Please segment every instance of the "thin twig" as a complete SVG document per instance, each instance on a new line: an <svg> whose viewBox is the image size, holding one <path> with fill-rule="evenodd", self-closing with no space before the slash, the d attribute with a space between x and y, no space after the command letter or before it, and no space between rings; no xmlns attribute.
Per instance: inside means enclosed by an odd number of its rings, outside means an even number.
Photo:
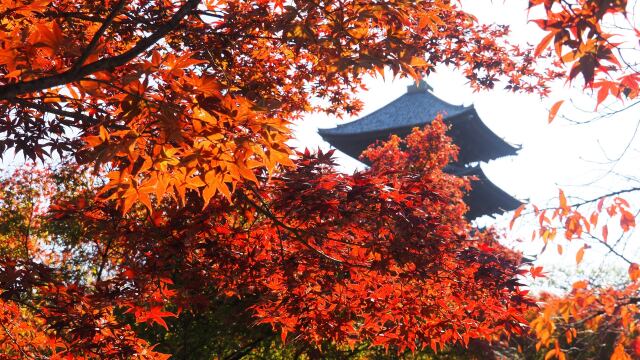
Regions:
<svg viewBox="0 0 640 360"><path fill-rule="evenodd" d="M25 358L34 358L34 357L27 354L18 343L17 341L12 335L5 325L4 322L0 321L0 325L11 341Z"/></svg>
<svg viewBox="0 0 640 360"><path fill-rule="evenodd" d="M96 119L90 116L77 112L68 111L60 109L40 103L36 103L28 101L21 99L15 99L15 102L23 106L37 110L43 112L45 112L61 116L75 119L86 123L89 125L93 125L97 124Z"/></svg>
<svg viewBox="0 0 640 360"><path fill-rule="evenodd" d="M340 264L356 267L368 268L368 266L361 264L355 264L349 263L339 259L333 257L327 254L321 250L315 247L308 243L298 231L298 230L294 228L283 222L268 209L256 203L244 194L239 192L239 197L275 223L282 228L293 234L296 239L302 244L306 247L322 256L327 259Z"/></svg>
<svg viewBox="0 0 640 360"><path fill-rule="evenodd" d="M103 36L107 29L113 22L118 13L123 9L127 2L126 0L120 0L105 19L102 24L98 31L94 34L92 39L85 49L84 51L73 67L71 71L78 71L97 46L101 37Z"/></svg>

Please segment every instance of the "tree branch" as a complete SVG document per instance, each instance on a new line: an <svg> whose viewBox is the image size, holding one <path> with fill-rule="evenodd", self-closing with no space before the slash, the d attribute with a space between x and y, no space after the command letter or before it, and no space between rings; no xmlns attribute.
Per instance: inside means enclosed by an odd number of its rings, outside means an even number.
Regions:
<svg viewBox="0 0 640 360"><path fill-rule="evenodd" d="M586 200L582 200L578 202L567 205L572 208L577 208L588 204L592 204L604 198L621 195L623 194L640 191L640 187L633 187L608 193ZM560 207L547 207L545 208L539 208L538 211L542 211L555 210ZM532 209L531 211L523 212L520 217L534 213Z"/></svg>
<svg viewBox="0 0 640 360"><path fill-rule="evenodd" d="M63 18L67 19L74 18L86 21L95 22L102 22L105 20L99 17L91 15L87 13L77 12L69 12L54 10L48 10L42 14L47 17Z"/></svg>
<svg viewBox="0 0 640 360"><path fill-rule="evenodd" d="M224 360L238 360L242 359L245 355L247 355L261 343L264 339L263 337L259 337L252 342L248 344L248 345L234 353L224 358Z"/></svg>
<svg viewBox="0 0 640 360"><path fill-rule="evenodd" d="M601 245L605 247L612 253L629 264L632 264L633 262L627 258L621 253L619 251L615 250L615 248L602 239L601 239L590 233L586 233L591 239L595 240Z"/></svg>
<svg viewBox="0 0 640 360"><path fill-rule="evenodd" d="M92 39L85 49L84 51L73 67L71 71L78 71L97 46L100 39L103 36L107 29L113 22L118 13L123 9L126 3L126 0L120 0L105 19L98 31L94 34Z"/></svg>
<svg viewBox="0 0 640 360"><path fill-rule="evenodd" d="M320 249L317 248L308 243L299 232L298 230L290 226L282 221L268 209L256 203L243 193L242 192L238 192L239 197L247 203L272 221L278 226L286 230L294 236L296 240L309 249L327 259L333 262L344 265L355 267L368 268L368 266L361 264L354 264L338 259L327 254Z"/></svg>
<svg viewBox="0 0 640 360"><path fill-rule="evenodd" d="M0 325L3 329L6 334L14 345L24 357L25 358L32 359L33 357L28 355L13 336L2 321L0 321Z"/></svg>
<svg viewBox="0 0 640 360"><path fill-rule="evenodd" d="M81 78L94 73L124 65L138 56L164 37L178 26L183 18L187 16L191 11L195 9L201 0L188 0L172 17L168 22L161 26L153 33L149 36L138 41L135 46L122 54L107 58L101 59L81 67L75 70L71 69L61 73L29 81L0 86L0 99L12 99L19 95L43 90L73 82Z"/></svg>
<svg viewBox="0 0 640 360"><path fill-rule="evenodd" d="M627 193L638 191L640 190L640 187L632 187L634 188L630 188L612 192L602 195L592 199L586 200L570 205L572 207L579 207L587 204L596 202L603 198L612 197L610 196L615 196Z"/></svg>
<svg viewBox="0 0 640 360"><path fill-rule="evenodd" d="M84 122L90 125L94 125L97 124L96 119L90 116L77 112L67 111L43 104L27 101L20 99L15 99L16 103L26 107L40 111L49 113L74 119Z"/></svg>

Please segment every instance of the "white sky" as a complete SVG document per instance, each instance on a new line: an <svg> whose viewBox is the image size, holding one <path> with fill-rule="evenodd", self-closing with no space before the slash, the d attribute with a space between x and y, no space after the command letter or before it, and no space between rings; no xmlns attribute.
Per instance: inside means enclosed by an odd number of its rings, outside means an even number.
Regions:
<svg viewBox="0 0 640 360"><path fill-rule="evenodd" d="M499 90L473 93L463 77L453 69L441 67L426 80L434 89L434 94L444 100L456 105L474 105L481 118L490 129L509 143L523 145L517 156L499 159L482 165L483 170L494 183L517 198L542 206L557 204L558 188L563 188L568 196L591 198L615 190L639 185L620 176L639 176L637 141L632 141L638 120L633 109L609 118L576 126L562 117L582 121L595 117L593 98L560 82L548 100L535 95L514 94ZM527 21L526 1L491 2L487 0L463 0L463 9L478 17L480 22L511 25L513 39L523 44L536 44L544 35L537 26ZM366 81L369 90L361 95L366 107L360 115L341 122L352 121L385 105L403 94L411 80L371 78ZM291 145L302 147L329 149L329 144L322 141L316 129L333 127L339 122L334 118L312 113L296 129L296 139ZM563 258L557 255L556 245L551 243L538 262L549 268L555 267L575 269L575 252L584 242L575 240L568 251L566 241L559 241L565 248ZM507 235L509 242L530 255L540 253L541 240L532 244L529 239L536 223L530 218L526 221L520 221ZM598 268L607 268L625 265L611 256L604 256L603 247L597 247L587 252L581 267L591 271ZM553 103L563 99L572 99L574 103L567 101L552 124L547 124L548 110ZM349 172L362 165L347 156L337 152L342 169ZM632 243L640 240L631 238L624 254L640 263L639 248ZM482 223L492 223L501 228L507 228L512 214L507 214L495 220L483 218ZM613 165L607 160L618 158L621 154L625 155ZM626 196L632 203L632 209L638 209L633 203L635 196ZM522 244L515 242L517 238L525 238ZM612 232L609 239L615 239L616 234Z"/></svg>

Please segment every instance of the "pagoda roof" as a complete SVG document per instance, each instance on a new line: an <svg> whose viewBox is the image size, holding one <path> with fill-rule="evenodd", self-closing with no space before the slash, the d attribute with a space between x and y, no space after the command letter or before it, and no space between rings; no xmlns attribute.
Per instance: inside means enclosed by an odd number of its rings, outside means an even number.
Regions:
<svg viewBox="0 0 640 360"><path fill-rule="evenodd" d="M471 190L465 195L464 202L468 205L469 209L465 216L469 219L473 219L485 215L492 215L514 210L518 208L522 203L507 193L490 181L479 165L466 167L449 166L445 168L446 172L463 177L476 177L471 182Z"/></svg>
<svg viewBox="0 0 640 360"><path fill-rule="evenodd" d="M375 142L387 140L391 134L403 137L409 134L414 127L420 127L428 124L441 113L445 123L450 126L448 134L459 148L458 160L443 169L448 173L460 176L472 176L476 179L471 184L472 188L465 196L465 202L470 207L466 217L472 219L485 215L492 215L516 209L521 205L520 201L514 198L491 182L484 173L479 165L469 166L470 164L516 154L519 149L509 144L490 130L482 121L473 106L458 106L447 103L431 93L428 84L423 83L409 86L406 93L397 99L376 111L357 120L329 129L319 129L319 134L334 147L355 158L359 158L363 150Z"/></svg>
<svg viewBox="0 0 640 360"><path fill-rule="evenodd" d="M458 106L450 104L430 93L428 85L419 86L412 85L408 87L407 93L376 111L357 120L328 129L319 129L318 131L325 141L354 158L359 158L362 151L372 144L380 140L386 140L393 134L403 137L410 133L411 129L429 124L433 119L442 113L444 122L452 127L448 132L459 149L458 162L463 164L482 161L487 161L505 156L515 155L519 148L508 143L491 131L482 121L473 106Z"/></svg>
<svg viewBox="0 0 640 360"><path fill-rule="evenodd" d="M413 85L409 86L407 92L400 97L379 109L357 120L328 129L319 129L320 135L348 135L368 133L400 128L409 127L422 126L430 122L440 114L445 118L452 117L459 114L473 110L473 107L456 106L448 103L440 99L428 91L429 87L425 84L418 86Z"/></svg>

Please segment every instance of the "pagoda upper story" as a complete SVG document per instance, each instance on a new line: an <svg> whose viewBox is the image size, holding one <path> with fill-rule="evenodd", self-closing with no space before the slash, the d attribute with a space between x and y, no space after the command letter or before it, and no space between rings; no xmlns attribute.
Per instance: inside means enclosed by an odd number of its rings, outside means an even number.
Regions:
<svg viewBox="0 0 640 360"><path fill-rule="evenodd" d="M446 171L459 176L475 176L478 180L472 183L472 189L465 199L470 209L466 216L471 219L484 215L492 215L515 209L522 204L491 182L476 163L516 154L519 149L509 144L492 132L482 121L473 106L455 106L440 99L431 93L431 89L425 82L407 87L407 93L376 111L357 120L329 129L320 129L319 134L333 146L352 157L357 158L370 145L380 140L386 140L393 134L403 137L410 133L412 128L424 126L432 121L437 115L442 114L444 122L450 126L448 134L459 148L458 161L448 166Z"/></svg>

